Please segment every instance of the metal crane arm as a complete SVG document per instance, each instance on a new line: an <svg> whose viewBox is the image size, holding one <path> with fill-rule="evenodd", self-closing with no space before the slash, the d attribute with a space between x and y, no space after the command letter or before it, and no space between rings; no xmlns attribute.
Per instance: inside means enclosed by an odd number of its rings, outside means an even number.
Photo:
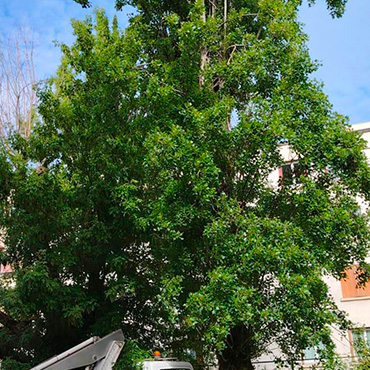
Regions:
<svg viewBox="0 0 370 370"><path fill-rule="evenodd" d="M111 370L117 359L124 345L124 337L122 331L119 330L108 335L101 339L98 337L94 337L50 359L29 370L70 370L85 367L88 369L101 370Z"/></svg>

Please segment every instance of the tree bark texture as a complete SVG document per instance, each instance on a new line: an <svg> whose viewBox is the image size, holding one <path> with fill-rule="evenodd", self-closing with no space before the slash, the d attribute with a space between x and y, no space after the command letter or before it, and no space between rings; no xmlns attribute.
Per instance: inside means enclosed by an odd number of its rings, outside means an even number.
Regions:
<svg viewBox="0 0 370 370"><path fill-rule="evenodd" d="M226 342L226 348L218 356L219 370L255 370L252 362L252 351L250 347L250 333L243 324L232 328Z"/></svg>

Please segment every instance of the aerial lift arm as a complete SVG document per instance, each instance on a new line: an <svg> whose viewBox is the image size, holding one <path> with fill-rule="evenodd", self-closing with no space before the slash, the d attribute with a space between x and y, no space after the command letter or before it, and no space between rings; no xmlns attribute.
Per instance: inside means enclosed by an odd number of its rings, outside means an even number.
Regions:
<svg viewBox="0 0 370 370"><path fill-rule="evenodd" d="M124 337L122 331L119 330L108 335L101 339L98 337L94 337L54 357L29 370L70 370L85 367L85 370L111 370L115 363L124 345Z"/></svg>

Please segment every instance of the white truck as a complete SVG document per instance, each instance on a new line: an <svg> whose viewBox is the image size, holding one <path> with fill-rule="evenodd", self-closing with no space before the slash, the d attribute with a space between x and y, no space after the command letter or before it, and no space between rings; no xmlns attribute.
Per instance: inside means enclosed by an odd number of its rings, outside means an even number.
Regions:
<svg viewBox="0 0 370 370"><path fill-rule="evenodd" d="M122 331L118 330L102 338L97 337L93 337L66 351L54 357L29 370L71 370L75 369L96 370L112 370L125 343ZM191 363L178 361L173 358L161 358L158 352L155 352L156 355L153 359L143 360L143 370L193 370Z"/></svg>

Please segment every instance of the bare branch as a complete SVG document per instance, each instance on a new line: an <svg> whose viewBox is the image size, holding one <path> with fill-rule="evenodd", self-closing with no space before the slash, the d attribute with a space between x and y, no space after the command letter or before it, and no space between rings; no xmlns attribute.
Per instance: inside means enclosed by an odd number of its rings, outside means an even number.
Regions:
<svg viewBox="0 0 370 370"><path fill-rule="evenodd" d="M20 27L14 35L14 36L0 40L0 135L6 139L11 132L19 132L22 136L29 137L34 122L37 99L35 91L35 87L37 80L34 62L34 55L35 45L33 35L31 31L25 27Z"/></svg>

